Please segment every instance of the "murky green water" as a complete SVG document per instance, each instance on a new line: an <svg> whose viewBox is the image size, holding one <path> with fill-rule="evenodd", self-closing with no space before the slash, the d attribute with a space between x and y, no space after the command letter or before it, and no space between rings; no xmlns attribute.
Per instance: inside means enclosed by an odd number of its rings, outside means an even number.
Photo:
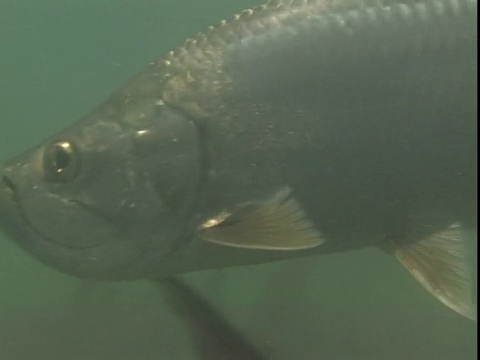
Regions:
<svg viewBox="0 0 480 360"><path fill-rule="evenodd" d="M226 314L227 318L272 359L306 359L451 360L476 358L476 324L462 318L446 308L428 294L392 259L372 249L362 252L194 274L186 277ZM67 125L90 110L151 60L178 44L188 36L258 1L191 0L162 1L144 0L93 0L71 1L45 0L0 0L0 160L7 159ZM81 290L80 282L43 266L18 249L5 238L0 236L0 359L14 360L196 359L183 323L170 313L156 290L146 282L102 284L89 293Z"/></svg>

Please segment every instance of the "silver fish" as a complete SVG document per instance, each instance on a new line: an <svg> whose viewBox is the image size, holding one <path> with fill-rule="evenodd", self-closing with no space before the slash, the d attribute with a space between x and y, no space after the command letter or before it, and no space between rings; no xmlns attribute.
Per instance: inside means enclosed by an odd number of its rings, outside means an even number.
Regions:
<svg viewBox="0 0 480 360"><path fill-rule="evenodd" d="M78 277L108 280L156 279L180 273L376 247L396 257L428 291L449 307L468 318L476 319L476 308L471 299L472 281L467 267L464 230L476 230L477 0L273 0L265 5L245 11L196 36L154 62L83 119L4 165L0 184L0 228L37 259L61 271Z"/></svg>

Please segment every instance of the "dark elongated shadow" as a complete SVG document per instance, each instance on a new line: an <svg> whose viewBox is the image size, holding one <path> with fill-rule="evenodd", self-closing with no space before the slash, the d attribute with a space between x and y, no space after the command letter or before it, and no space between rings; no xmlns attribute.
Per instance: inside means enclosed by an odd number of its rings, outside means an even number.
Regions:
<svg viewBox="0 0 480 360"><path fill-rule="evenodd" d="M179 278L169 278L160 280L154 282L158 287L162 295L176 315L183 319L189 331L196 350L200 360L266 360L267 358L237 330L227 321L223 315L208 302L201 295Z"/></svg>

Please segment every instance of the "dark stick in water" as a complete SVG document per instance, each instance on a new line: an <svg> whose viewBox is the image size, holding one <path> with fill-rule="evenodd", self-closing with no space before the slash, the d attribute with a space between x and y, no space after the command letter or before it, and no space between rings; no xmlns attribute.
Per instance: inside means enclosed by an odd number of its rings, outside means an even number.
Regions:
<svg viewBox="0 0 480 360"><path fill-rule="evenodd" d="M174 312L188 323L188 328L193 339L200 359L205 360L263 360L268 359L263 355L237 330L210 304L192 288L179 278L169 278L155 281L164 297Z"/></svg>

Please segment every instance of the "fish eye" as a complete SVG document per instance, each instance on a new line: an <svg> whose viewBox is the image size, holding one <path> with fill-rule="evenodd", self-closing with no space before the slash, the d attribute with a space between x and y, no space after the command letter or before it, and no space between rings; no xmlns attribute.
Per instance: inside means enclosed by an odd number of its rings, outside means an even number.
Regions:
<svg viewBox="0 0 480 360"><path fill-rule="evenodd" d="M72 143L68 141L59 141L51 144L45 148L43 159L43 167L46 179L53 182L68 182L73 180L78 175L80 167L80 161L78 153Z"/></svg>

